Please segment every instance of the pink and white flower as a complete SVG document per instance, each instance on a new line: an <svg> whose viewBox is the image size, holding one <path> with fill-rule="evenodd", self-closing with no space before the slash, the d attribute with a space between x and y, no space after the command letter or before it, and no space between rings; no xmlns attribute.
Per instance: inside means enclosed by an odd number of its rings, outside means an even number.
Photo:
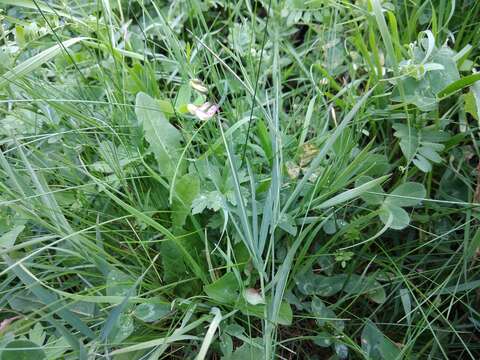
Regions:
<svg viewBox="0 0 480 360"><path fill-rule="evenodd" d="M199 119L203 121L206 121L210 119L218 112L219 108L220 107L216 104L212 104L209 102L207 102L200 106L197 106L193 104L188 104L187 107L188 111Z"/></svg>

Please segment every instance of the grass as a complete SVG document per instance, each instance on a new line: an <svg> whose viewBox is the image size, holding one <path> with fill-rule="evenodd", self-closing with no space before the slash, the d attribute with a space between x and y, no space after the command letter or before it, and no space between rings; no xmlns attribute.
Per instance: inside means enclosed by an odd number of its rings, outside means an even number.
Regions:
<svg viewBox="0 0 480 360"><path fill-rule="evenodd" d="M480 231L478 209L480 203L478 129L480 108L479 47L480 3L472 0L244 1L88 1L0 0L2 27L0 41L0 359L164 359L477 359L480 315L478 309Z"/></svg>

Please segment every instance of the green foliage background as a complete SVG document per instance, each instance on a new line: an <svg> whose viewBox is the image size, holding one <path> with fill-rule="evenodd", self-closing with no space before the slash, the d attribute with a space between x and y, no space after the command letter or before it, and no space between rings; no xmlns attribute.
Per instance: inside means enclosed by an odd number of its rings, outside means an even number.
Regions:
<svg viewBox="0 0 480 360"><path fill-rule="evenodd" d="M17 359L286 359L476 359L480 356L479 337L479 162L480 78L479 74L480 2L473 0L326 0L203 1L118 0L86 1L64 0L0 0L0 325L0 360ZM212 111L208 117L191 109Z"/></svg>

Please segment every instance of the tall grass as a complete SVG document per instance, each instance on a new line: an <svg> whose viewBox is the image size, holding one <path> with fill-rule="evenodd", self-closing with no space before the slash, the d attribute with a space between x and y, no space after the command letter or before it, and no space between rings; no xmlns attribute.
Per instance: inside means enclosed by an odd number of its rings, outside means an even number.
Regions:
<svg viewBox="0 0 480 360"><path fill-rule="evenodd" d="M0 0L2 20L0 78L0 317L0 358L93 359L157 359L161 358L232 359L454 359L478 358L478 211L478 120L480 105L478 69L480 4L475 1L278 1L80 1Z"/></svg>

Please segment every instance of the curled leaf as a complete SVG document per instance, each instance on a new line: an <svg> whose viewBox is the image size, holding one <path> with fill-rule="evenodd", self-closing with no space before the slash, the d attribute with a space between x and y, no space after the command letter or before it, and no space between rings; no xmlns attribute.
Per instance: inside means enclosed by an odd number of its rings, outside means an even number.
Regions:
<svg viewBox="0 0 480 360"><path fill-rule="evenodd" d="M191 80L190 81L190 86L195 90L201 93L206 93L208 92L208 88L204 85L202 81L198 79L193 79Z"/></svg>
<svg viewBox="0 0 480 360"><path fill-rule="evenodd" d="M243 295L245 299L249 304L253 305L264 304L265 302L259 290L253 288L249 288L244 290Z"/></svg>

